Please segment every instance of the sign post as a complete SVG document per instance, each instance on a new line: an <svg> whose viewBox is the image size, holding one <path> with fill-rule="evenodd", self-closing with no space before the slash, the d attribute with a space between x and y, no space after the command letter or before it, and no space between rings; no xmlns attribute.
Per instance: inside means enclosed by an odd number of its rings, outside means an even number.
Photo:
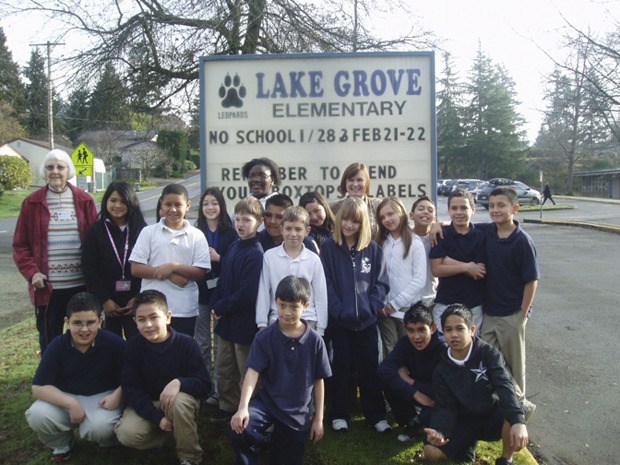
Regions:
<svg viewBox="0 0 620 465"><path fill-rule="evenodd" d="M84 143L80 143L72 153L71 158L76 170L76 175L78 179L78 184L81 188L85 188L80 185L80 179L85 180L87 176L93 177L94 155ZM88 185L85 189L88 190Z"/></svg>
<svg viewBox="0 0 620 465"><path fill-rule="evenodd" d="M396 196L411 200L424 195L436 197L436 140L434 56L432 52L409 52L404 53L353 53L297 55L254 55L203 57L200 61L201 187L220 187L227 201L233 203L249 194L246 180L241 175L241 166L252 158L268 157L279 163L282 182L279 190L295 200L307 191L318 191L331 201L341 196L337 189L343 170L352 162L363 162L369 167L372 197Z"/></svg>

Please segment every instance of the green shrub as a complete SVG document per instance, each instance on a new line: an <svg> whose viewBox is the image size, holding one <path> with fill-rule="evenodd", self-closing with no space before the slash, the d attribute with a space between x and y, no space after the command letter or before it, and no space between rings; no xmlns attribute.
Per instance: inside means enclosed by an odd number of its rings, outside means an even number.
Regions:
<svg viewBox="0 0 620 465"><path fill-rule="evenodd" d="M9 156L0 156L0 197L5 190L12 190L18 188L25 188L29 186L32 180L32 175L28 163L19 157Z"/></svg>

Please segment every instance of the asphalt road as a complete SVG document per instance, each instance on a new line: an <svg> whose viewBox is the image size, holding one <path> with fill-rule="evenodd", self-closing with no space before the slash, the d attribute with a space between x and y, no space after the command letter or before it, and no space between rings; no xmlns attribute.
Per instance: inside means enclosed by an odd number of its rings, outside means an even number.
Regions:
<svg viewBox="0 0 620 465"><path fill-rule="evenodd" d="M529 427L534 453L545 463L556 465L620 464L620 347L617 330L620 317L618 306L620 299L620 235L572 227L521 223L535 241L542 275L535 301L535 310L527 328L527 367L528 397L539 406L531 419ZM25 284L15 269L10 256L15 219L0 220L0 278L5 285L0 292L0 316L6 322L30 316ZM545 212L544 219L577 220L620 224L620 204L612 205L570 199L576 209ZM159 191L148 191L139 194L146 215L152 222ZM200 186L197 178L187 181L190 197L197 198ZM440 198L438 204L439 218L446 219L446 199ZM476 213L474 221L488 221L488 215L484 209ZM19 309L20 294L24 299L19 314L3 318L14 309ZM519 214L518 218L539 218L539 212Z"/></svg>

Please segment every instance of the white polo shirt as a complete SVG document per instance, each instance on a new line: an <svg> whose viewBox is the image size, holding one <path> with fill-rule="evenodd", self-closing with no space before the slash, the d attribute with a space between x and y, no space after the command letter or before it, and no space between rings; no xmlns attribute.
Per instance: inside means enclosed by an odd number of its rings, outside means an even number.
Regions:
<svg viewBox="0 0 620 465"><path fill-rule="evenodd" d="M258 327L265 327L277 320L277 307L275 299L275 292L278 284L285 277L291 275L305 279L311 284L312 290L310 305L302 314L302 318L308 321L315 321L317 325L317 331L320 335L324 335L328 320L326 280L321 260L318 255L304 247L298 257L292 258L287 255L284 249L284 243L265 252L263 259L263 263L256 304L256 322Z"/></svg>
<svg viewBox="0 0 620 465"><path fill-rule="evenodd" d="M211 268L208 243L203 233L198 229L192 226L185 219L183 229L177 230L168 228L163 217L159 223L145 227L141 232L130 256L130 261L155 267L168 263L180 263L205 269L207 273ZM155 289L165 294L168 302L168 307L174 317L193 317L198 315L198 287L196 281L191 281L184 287L177 286L169 280L142 279L141 291Z"/></svg>

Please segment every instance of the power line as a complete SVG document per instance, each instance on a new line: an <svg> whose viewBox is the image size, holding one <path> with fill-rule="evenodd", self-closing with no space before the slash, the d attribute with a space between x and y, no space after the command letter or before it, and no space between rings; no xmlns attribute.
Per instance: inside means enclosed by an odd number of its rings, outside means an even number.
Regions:
<svg viewBox="0 0 620 465"><path fill-rule="evenodd" d="M40 44L29 44L32 46L46 46L47 50L47 57L48 79L48 121L49 139L50 147L53 151L54 147L54 138L53 115L53 101L52 88L51 63L51 47L57 45L65 45L65 43L47 41L46 43Z"/></svg>

